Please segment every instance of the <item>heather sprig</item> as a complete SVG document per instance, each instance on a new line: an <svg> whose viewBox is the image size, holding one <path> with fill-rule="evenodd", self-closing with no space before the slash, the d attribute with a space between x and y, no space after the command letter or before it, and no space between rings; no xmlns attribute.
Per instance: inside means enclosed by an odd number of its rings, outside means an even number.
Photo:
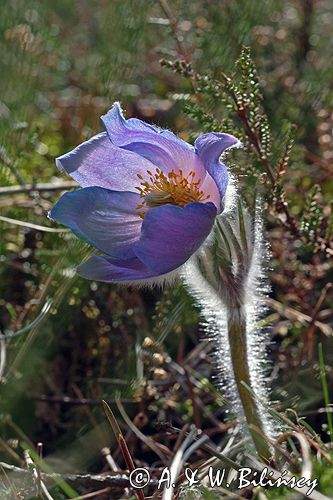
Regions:
<svg viewBox="0 0 333 500"><path fill-rule="evenodd" d="M192 81L193 93L184 99L184 110L209 132L210 126L219 123L222 130L227 131L233 130L242 142L248 153L250 160L245 166L238 167L239 173L243 174L250 174L266 187L266 194L275 193L273 198L275 211L282 212L289 230L297 237L300 233L299 228L288 207L285 197L282 182L282 176L288 167L293 140L292 129L290 125L283 153L273 150L269 121L264 109L263 97L260 87L260 81L249 47L243 47L241 54L235 65L235 69L231 77L222 71L218 75L202 74L193 68L192 64L179 60L172 61L162 60L160 64ZM217 110L221 112L221 120L217 119ZM214 116L210 113L214 108Z"/></svg>

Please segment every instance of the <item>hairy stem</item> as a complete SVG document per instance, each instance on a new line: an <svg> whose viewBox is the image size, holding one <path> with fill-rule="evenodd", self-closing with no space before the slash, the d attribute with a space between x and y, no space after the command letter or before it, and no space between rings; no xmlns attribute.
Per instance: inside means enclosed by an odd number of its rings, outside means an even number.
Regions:
<svg viewBox="0 0 333 500"><path fill-rule="evenodd" d="M234 376L240 399L249 430L251 434L256 450L261 457L268 461L271 455L270 449L268 443L261 438L253 429L253 427L263 430L264 426L257 403L246 386L252 387L250 375L250 369L248 359L248 349L246 331L246 312L242 306L234 307L228 308L228 335L230 347L231 360L234 373Z"/></svg>

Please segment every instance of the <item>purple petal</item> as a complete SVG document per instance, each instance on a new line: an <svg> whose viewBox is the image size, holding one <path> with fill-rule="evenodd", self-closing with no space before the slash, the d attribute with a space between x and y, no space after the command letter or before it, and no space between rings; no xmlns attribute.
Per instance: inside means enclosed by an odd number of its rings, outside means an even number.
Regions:
<svg viewBox="0 0 333 500"><path fill-rule="evenodd" d="M206 201L213 202L217 209L217 212L220 213L221 211L221 197L218 188L214 179L207 173L205 178L204 181L200 187L206 196L209 195L209 199Z"/></svg>
<svg viewBox="0 0 333 500"><path fill-rule="evenodd" d="M220 156L226 149L239 144L239 140L231 135L222 133L208 133L200 136L195 142L195 148L197 153L202 160L207 170L216 183L221 197L223 199L225 194L228 182L228 171L226 166L220 160Z"/></svg>
<svg viewBox="0 0 333 500"><path fill-rule="evenodd" d="M144 219L142 226L142 231L140 241L133 248L135 253L144 264L158 274L166 273L177 268L186 262L191 256L201 245L210 232L216 215L216 208L214 204L210 203L202 203L197 202L188 204L183 208L172 205L166 205L150 209Z"/></svg>
<svg viewBox="0 0 333 500"><path fill-rule="evenodd" d="M125 260L120 259L118 260L111 259L104 256L98 256L94 255L84 263L79 266L77 270L78 274L86 279L100 281L111 282L115 282L139 280L146 280L157 275L149 269L137 258Z"/></svg>
<svg viewBox="0 0 333 500"><path fill-rule="evenodd" d="M119 103L115 103L109 112L101 118L105 126L112 143L123 149L134 152L145 158L165 172L182 169L184 173L195 171L197 180L203 180L206 174L205 169L200 159L195 153L194 147L179 138L172 133L166 130L161 130L138 119L134 118L126 120L122 113Z"/></svg>
<svg viewBox="0 0 333 500"><path fill-rule="evenodd" d="M98 187L89 187L67 193L62 196L50 212L49 217L70 228L78 237L99 250L113 257L121 257L125 259L133 256L132 246L140 237L142 222L137 212L137 207L141 199L139 195L134 193L113 191Z"/></svg>
<svg viewBox="0 0 333 500"><path fill-rule="evenodd" d="M126 150L121 149L112 144L106 132L96 135L80 145L72 151L56 159L58 168L65 171L83 187L98 186L119 191L132 191L136 192L135 187L138 183L137 173L146 176L147 169L152 169L153 165L146 159L136 154Z"/></svg>

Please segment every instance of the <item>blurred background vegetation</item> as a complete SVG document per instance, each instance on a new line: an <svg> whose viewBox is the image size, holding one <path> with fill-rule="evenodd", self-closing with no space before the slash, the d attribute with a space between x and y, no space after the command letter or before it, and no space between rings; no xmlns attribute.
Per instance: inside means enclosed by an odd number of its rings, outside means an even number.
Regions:
<svg viewBox="0 0 333 500"><path fill-rule="evenodd" d="M101 450L109 446L119 469L127 468L102 414L101 398L111 403L138 466L159 467L169 462L183 425L193 423L204 430L216 444L226 443L235 430L235 422L228 414L228 402L222 400L210 381L214 371L208 343L200 340L199 316L187 292L178 284L173 289L145 291L86 281L76 276L73 270L88 250L69 233L47 220L46 214L61 193L75 185L55 168L55 158L102 129L99 118L116 99L122 102L127 114L169 128L191 142L200 131L231 130L243 140L244 150L233 151L228 160L245 198L252 204L255 190L263 195L266 235L271 251L268 274L272 285L269 309L272 398L280 403L275 407L300 426L299 417L329 446L330 409L322 387L325 375L332 398L332 273L332 196L333 122L332 91L333 71L331 63L333 9L329 0L206 1L90 0L5 0L1 9L0 150L0 296L1 359L0 456L4 462L24 467L23 449L43 442L43 456L53 471L98 473L110 467ZM0 487L0 498L33 498L33 494L4 475ZM330 495L333 491L333 467L322 459L314 464L321 479L319 490ZM240 112L245 101L251 130L257 130L265 146L259 155ZM50 490L55 498L74 498L74 493L58 486ZM76 495L98 490L95 484L75 484ZM94 498L120 498L125 493L108 489ZM273 186L267 177L267 158L278 180ZM258 82L247 50L239 61L243 46L248 46L258 72ZM324 361L318 364L318 344L323 345ZM286 498L280 489L271 498ZM256 498L256 491L248 491L245 498ZM159 456L150 442L158 443ZM197 460L206 456L197 450Z"/></svg>

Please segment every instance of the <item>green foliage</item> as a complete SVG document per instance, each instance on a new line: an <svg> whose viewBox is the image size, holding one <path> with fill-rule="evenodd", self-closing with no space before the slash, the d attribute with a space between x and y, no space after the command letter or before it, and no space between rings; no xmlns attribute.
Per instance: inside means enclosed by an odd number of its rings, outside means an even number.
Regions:
<svg viewBox="0 0 333 500"><path fill-rule="evenodd" d="M221 131L234 134L239 138L252 154L255 163L251 166L253 174L256 175L256 165L258 169L257 175L262 175L262 166L267 169L266 175L271 176L271 182L275 183L274 175L267 161L271 154L271 136L268 123L268 119L263 109L263 99L256 68L251 56L249 47L244 47L239 58L236 62L232 77L228 77L223 71L219 80L212 74L200 74L193 70L192 66L179 61L172 62L162 61L163 65L193 81L193 97L189 99L186 95L183 99L185 104L185 111L207 131ZM216 111L222 103L223 107L223 117L221 121L216 118ZM211 115L210 109L214 109L215 116ZM259 159L261 163L257 164Z"/></svg>
<svg viewBox="0 0 333 500"><path fill-rule="evenodd" d="M305 201L304 210L304 214L301 223L301 231L306 234L309 240L316 241L321 224L323 220L323 208L320 204L321 194L321 189L319 185L314 185L310 190Z"/></svg>

